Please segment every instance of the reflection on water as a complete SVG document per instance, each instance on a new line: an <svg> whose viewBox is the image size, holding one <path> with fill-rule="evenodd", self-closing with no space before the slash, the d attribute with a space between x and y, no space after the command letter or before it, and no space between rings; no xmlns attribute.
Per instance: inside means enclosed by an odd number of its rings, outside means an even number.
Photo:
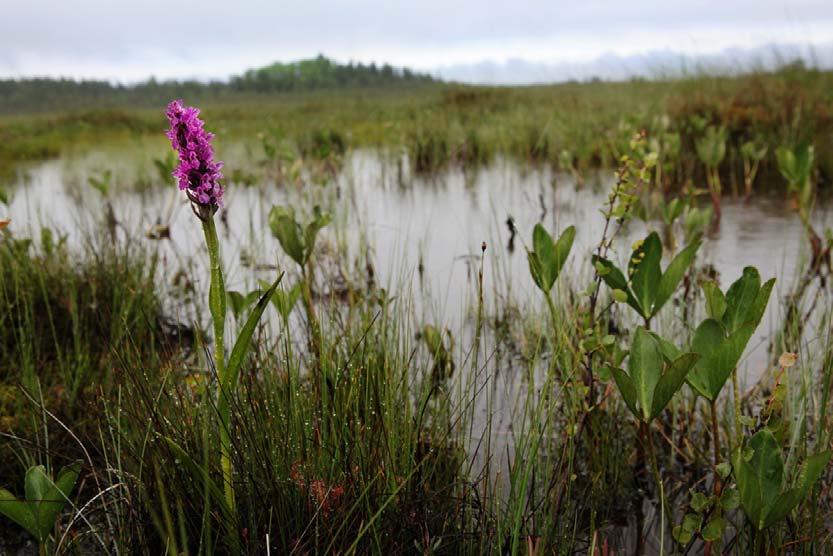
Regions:
<svg viewBox="0 0 833 556"><path fill-rule="evenodd" d="M395 164L372 152L351 153L340 176L330 185L282 188L270 184L254 187L229 185L222 227L228 287L244 290L256 287L258 279L268 279L275 271L243 268L241 254L262 267L294 268L268 229L268 211L274 203L320 204L335 212L335 224L323 236L356 255L370 253L378 284L396 293L410 289L425 321L458 330L474 299L482 241L488 243L485 258L485 302L494 306L509 300L521 307L538 307L539 295L529 277L524 246L536 221L555 231L573 224L579 229L564 279L580 287L590 274L589 255L602 232L603 220L600 211L612 182L612 172L603 172L579 189L570 177L545 169L522 169L513 163L501 162L477 171L450 171L431 179L400 180ZM758 266L764 278L777 276L776 296L794 279L805 249L802 226L781 198L757 197L748 205L726 198L720 229L712 232L701 250L700 263L709 263L718 271L724 288L739 275L745 265ZM104 197L85 184L84 162L55 160L36 165L20 173L9 211L16 231L27 234L45 224L67 234L71 244L78 245L106 214ZM200 266L205 264L202 232L182 194L174 188L159 186L140 193L127 188L113 188L111 200L122 235L158 248L171 275L185 266L200 287ZM746 358L747 384L760 375L767 364L766 338L770 336L780 304L773 302ZM625 230L617 250L619 262L624 263L633 240L644 236L648 228L661 226L634 221ZM145 233L158 223L170 226L170 242L145 239ZM519 231L510 250L510 217ZM89 156L88 171L95 173L100 157ZM829 220L830 211L817 210L819 221Z"/></svg>

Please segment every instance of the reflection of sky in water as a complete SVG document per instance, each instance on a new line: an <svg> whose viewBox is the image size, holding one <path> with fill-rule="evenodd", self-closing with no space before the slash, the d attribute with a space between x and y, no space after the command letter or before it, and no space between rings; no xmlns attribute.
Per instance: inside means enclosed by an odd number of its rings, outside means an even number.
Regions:
<svg viewBox="0 0 833 556"><path fill-rule="evenodd" d="M560 230L573 223L578 229L575 245L564 277L575 284L590 273L588 258L602 231L603 220L599 210L606 198L612 172L577 190L570 178L543 170L520 171L514 164L498 163L488 168L466 172L454 170L432 179L417 179L400 187L395 166L366 151L351 154L337 185L291 188L230 186L227 196L228 227L220 226L230 288L254 288L257 279L268 279L272 273L241 267L240 253L246 251L259 263L293 268L268 230L267 219L271 204L287 202L309 206L316 202L333 208L336 224L324 233L324 240L346 242L354 259L360 245L368 244L380 285L396 292L409 283L426 319L456 329L475 298L481 241L488 244L485 261L485 300L497 304L508 296L522 306L539 305L540 298L529 277L523 242L529 239L533 225L542 219L548 228ZM748 205L726 198L721 226L702 247L700 260L712 263L720 273L724 289L748 265L758 266L764 278L779 277L776 295L794 278L797 263L804 250L803 229L784 201L763 196ZM103 214L102 195L84 184L83 161L50 161L34 166L20 175L9 212L16 230L47 225L69 234L73 244L81 240L80 230L97 230L93 216ZM113 203L117 217L133 237L161 251L171 273L181 264L204 265L205 256L191 257L195 249L203 251L203 234L182 195L173 186L152 188L145 194L116 190ZM637 220L629 225L618 245L617 258L624 265L632 241L645 235L647 225ZM142 236L158 219L171 225L171 242L151 242ZM506 219L512 215L519 231L514 254L508 252ZM770 303L768 318L757 332L760 337L767 335L778 304ZM756 368L765 364L765 353L759 348L753 358ZM87 159L91 168L100 168L101 157L94 154ZM425 272L422 287L416 271L421 260ZM818 220L828 217L829 211L819 211Z"/></svg>
<svg viewBox="0 0 833 556"><path fill-rule="evenodd" d="M563 278L582 290L590 273L589 256L602 232L603 220L599 211L611 186L612 172L602 173L600 182L577 190L571 178L544 170L521 172L514 164L498 163L485 169L468 172L453 170L434 179L419 179L399 186L395 163L385 163L371 152L352 153L336 185L293 188L231 186L226 196L228 226L219 225L229 288L246 291L275 276L273 270L259 271L241 266L241 252L250 253L256 262L291 269L287 281L294 282L294 265L283 253L267 227L268 211L274 203L290 203L308 207L317 202L333 210L335 223L325 230L319 249L335 242L348 246L348 266L368 245L379 285L405 301L414 296L413 331L428 322L447 327L455 334L461 359L471 350L471 332L460 328L475 303L481 242L486 241L484 297L487 305L501 308L507 299L545 315L546 311L530 277L524 250L534 224L542 219L549 230L560 230L573 223L579 230ZM758 197L749 205L726 198L721 226L702 247L699 261L713 264L720 274L724 290L748 264L759 267L765 280L775 275L779 280L766 316L750 345L741 368L747 387L767 369L767 346L782 307L774 299L785 295L785 285L793 283L805 242L800 222L782 200ZM115 213L131 237L162 254L162 272L170 276L184 266L200 292L207 290L202 230L181 193L172 186L152 188L145 194L117 191L113 198ZM19 180L10 209L14 230L36 229L43 223L69 234L76 247L83 236L78 230L100 230L89 215L104 215L102 196L84 183L83 164L74 161L69 179L66 162L53 161L35 165ZM468 379L475 389L485 385L473 409L475 445L492 415L492 452L513 457L512 423L518 422L525 364L494 360L488 370ZM615 256L623 266L633 241L646 235L646 224L635 220L626 228ZM154 242L143 235L158 219L171 225L171 241ZM506 220L511 214L519 230L513 255L508 252ZM661 312L658 327L679 327L671 310ZM192 319L173 301L168 310L184 322ZM484 358L493 354L487 337L483 347ZM422 261L425 281L420 285L417 268ZM819 211L818 220L829 218L829 210ZM476 468L484 464L478 452Z"/></svg>

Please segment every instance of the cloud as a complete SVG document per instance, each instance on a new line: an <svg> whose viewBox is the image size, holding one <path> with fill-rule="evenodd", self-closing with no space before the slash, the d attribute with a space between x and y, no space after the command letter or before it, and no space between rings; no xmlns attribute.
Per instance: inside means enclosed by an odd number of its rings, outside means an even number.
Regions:
<svg viewBox="0 0 833 556"><path fill-rule="evenodd" d="M340 60L383 61L425 69L452 64L469 64L484 60L502 62L512 58L543 62L592 60L606 53L624 56L651 50L670 49L685 53L715 52L732 45L751 47L771 42L813 42L833 40L833 2L816 0L793 1L707 0L696 2L642 0L627 2L594 0L574 1L519 0L512 2L477 0L403 2L374 0L281 2L250 0L227 1L167 0L122 1L102 0L36 0L24 1L6 0L0 25L0 76L57 75L133 80L153 75L160 77L221 77L276 60L290 60L322 53Z"/></svg>

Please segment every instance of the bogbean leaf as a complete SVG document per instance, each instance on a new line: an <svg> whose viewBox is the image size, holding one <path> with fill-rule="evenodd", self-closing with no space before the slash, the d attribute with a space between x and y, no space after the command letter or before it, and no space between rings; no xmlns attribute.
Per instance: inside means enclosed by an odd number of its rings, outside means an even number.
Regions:
<svg viewBox="0 0 833 556"><path fill-rule="evenodd" d="M712 319L705 319L698 327L695 331L691 346L691 350L701 356L700 360L688 377L689 384L698 392L707 397L710 392L710 386L708 360L714 351L716 351L725 339L725 331L722 325L719 321Z"/></svg>
<svg viewBox="0 0 833 556"><path fill-rule="evenodd" d="M601 278L614 292L614 296L618 302L621 300L621 293L617 296L616 292L623 292L626 301L637 313L642 314L642 309L633 294L623 273L609 260L594 255L593 261ZM605 270L605 272L599 271L599 266Z"/></svg>
<svg viewBox="0 0 833 556"><path fill-rule="evenodd" d="M269 222L270 228L273 234L279 241L285 252L298 264L303 266L305 263L305 250L303 242L301 229L295 218L294 208L290 207L274 206L271 210L269 216Z"/></svg>
<svg viewBox="0 0 833 556"><path fill-rule="evenodd" d="M662 257L662 243L657 233L653 232L638 244L632 254L628 266L628 273L633 294L642 309L642 316L647 318L652 315L654 302L657 295L660 281L662 274L660 265Z"/></svg>
<svg viewBox="0 0 833 556"><path fill-rule="evenodd" d="M550 235L541 224L536 224L533 230L533 250L527 252L530 271L536 284L544 293L548 293L552 288L562 269L572 247L575 235L575 226L570 226L564 230L558 240L554 242Z"/></svg>
<svg viewBox="0 0 833 556"><path fill-rule="evenodd" d="M743 450L736 451L733 460L741 507L756 529L762 530L775 524L785 517L806 498L815 482L820 478L830 459L832 451L824 451L808 457L797 475L794 486L784 491L785 476L783 459L780 445L771 431L765 428L753 435Z"/></svg>
<svg viewBox="0 0 833 556"><path fill-rule="evenodd" d="M652 232L643 240L635 244L628 266L628 279L613 263L606 259L594 256L593 263L600 277L614 292L614 300L619 301L625 300L643 318L648 319L656 315L672 296L694 259L701 242L697 237L674 258L663 273L661 269L662 244L656 232Z"/></svg>
<svg viewBox="0 0 833 556"><path fill-rule="evenodd" d="M319 231L330 223L332 219L331 215L322 211L317 205L314 208L312 221L307 224L304 234L304 248L305 254L304 265L314 249L314 247Z"/></svg>
<svg viewBox="0 0 833 556"><path fill-rule="evenodd" d="M698 393L711 400L715 400L740 358L748 342L763 316L774 285L774 278L761 285L759 272L754 267L745 267L742 276L732 284L725 295L720 290L714 282L704 282L703 287L709 317L700 324L695 332L691 349L700 354L701 359L689 377L688 382Z"/></svg>
<svg viewBox="0 0 833 556"><path fill-rule="evenodd" d="M764 528L766 515L781 492L784 480L784 471L780 445L768 429L762 429L749 440L747 447L753 452L748 460L736 453L734 464L735 471L742 508L755 527L760 530Z"/></svg>
<svg viewBox="0 0 833 556"><path fill-rule="evenodd" d="M696 149L698 156L705 165L711 168L717 168L725 156L726 148L726 143L728 135L726 128L720 127L710 126L706 128L704 136L697 140L696 145Z"/></svg>
<svg viewBox="0 0 833 556"><path fill-rule="evenodd" d="M720 321L725 313L727 308L727 303L726 298L715 281L706 281L702 284L702 288L706 303L706 311L709 318Z"/></svg>
<svg viewBox="0 0 833 556"><path fill-rule="evenodd" d="M685 381L685 377L700 356L692 353L680 354L676 347L642 327L638 327L634 336L629 353L628 372L618 368L609 368L626 404L637 419L648 422L657 417L664 409Z"/></svg>
<svg viewBox="0 0 833 556"><path fill-rule="evenodd" d="M687 375L699 358L700 356L695 353L686 353L674 360L667 368L657 383L653 396L650 419L653 419L660 415L675 394L681 387L685 381Z"/></svg>
<svg viewBox="0 0 833 556"><path fill-rule="evenodd" d="M610 370L618 387L624 401L627 406L636 418L639 419L640 415L637 406L637 393L633 382L624 370L617 368L610 368Z"/></svg>
<svg viewBox="0 0 833 556"><path fill-rule="evenodd" d="M628 373L634 385L641 418L646 421L650 419L654 390L660 377L663 359L658 344L651 335L642 327L638 327L632 343L628 365Z"/></svg>
<svg viewBox="0 0 833 556"><path fill-rule="evenodd" d="M722 319L724 325L729 333L735 330L741 325L750 320L752 309L761 286L761 281L759 273L754 267L745 267L741 277L730 286L725 296L727 307Z"/></svg>
<svg viewBox="0 0 833 556"><path fill-rule="evenodd" d="M272 233L279 241L285 252L300 266L305 266L313 251L318 232L331 222L331 216L327 213L322 211L318 206L314 207L312 220L304 227L297 221L294 209L291 207L273 206L269 215L269 223Z"/></svg>
<svg viewBox="0 0 833 556"><path fill-rule="evenodd" d="M711 401L716 400L726 381L736 366L755 328L752 323L743 326L727 337L722 336L724 330L721 324L711 319L707 319L696 329L692 350L702 356L688 377L689 384L699 393Z"/></svg>
<svg viewBox="0 0 833 556"><path fill-rule="evenodd" d="M653 308L651 314L655 315L671 297L688 269L693 262L701 243L699 238L688 245L678 253L665 270L660 279Z"/></svg>
<svg viewBox="0 0 833 556"><path fill-rule="evenodd" d="M41 542L45 541L54 527L56 519L69 500L69 495L74 487L80 472L80 463L77 462L62 469L54 483L49 478L41 466L36 467L43 476L47 488L40 501L35 503L35 514L41 536Z"/></svg>
<svg viewBox="0 0 833 556"><path fill-rule="evenodd" d="M68 501L80 473L80 463L76 462L62 469L59 473L57 479L53 482L42 465L32 467L27 470L24 483L25 500L20 500L8 491L0 488L0 512L25 529L42 543L46 542L54 527L57 517Z"/></svg>
<svg viewBox="0 0 833 556"><path fill-rule="evenodd" d="M765 518L765 527L771 526L785 517L807 497L813 485L821 476L831 456L831 451L825 451L808 457L802 466L799 472L796 486L777 498Z"/></svg>
<svg viewBox="0 0 833 556"><path fill-rule="evenodd" d="M800 187L811 178L814 156L814 150L812 146L807 144L802 144L792 149L785 146L779 147L776 151L776 157L779 171L788 182L790 189L794 190Z"/></svg>
<svg viewBox="0 0 833 556"><path fill-rule="evenodd" d="M16 523L32 535L39 538L37 521L28 502L17 499L12 493L5 489L0 489L0 513Z"/></svg>

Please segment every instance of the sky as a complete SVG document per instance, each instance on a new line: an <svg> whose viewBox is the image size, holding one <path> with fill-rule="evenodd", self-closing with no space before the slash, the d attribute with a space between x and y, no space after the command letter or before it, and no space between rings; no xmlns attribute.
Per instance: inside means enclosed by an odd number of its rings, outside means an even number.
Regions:
<svg viewBox="0 0 833 556"><path fill-rule="evenodd" d="M770 44L833 45L833 0L620 0L519 0L499 2L488 0L356 0L352 1L224 0L0 0L0 77L52 76L104 79L127 83L149 78L221 78L276 61L290 61L322 54L337 60L388 63L448 76L468 75L467 80L495 80L480 74L520 62L546 67L572 67L662 52L693 56L718 56L727 49L753 49Z"/></svg>

